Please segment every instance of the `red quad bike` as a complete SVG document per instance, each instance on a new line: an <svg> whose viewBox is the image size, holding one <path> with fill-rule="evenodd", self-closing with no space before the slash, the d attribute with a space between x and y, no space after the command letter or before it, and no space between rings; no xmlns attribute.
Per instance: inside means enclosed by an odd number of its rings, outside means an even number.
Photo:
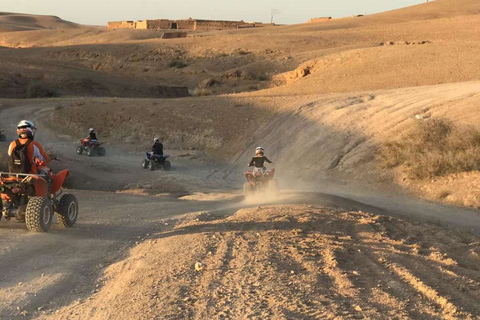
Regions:
<svg viewBox="0 0 480 320"><path fill-rule="evenodd" d="M76 153L80 155L84 152L89 156L93 156L93 155L97 154L100 156L105 156L106 154L106 149L100 145L102 145L103 144L97 141L91 141L87 139L83 139L81 140L80 141L81 145L77 146L76 151Z"/></svg>
<svg viewBox="0 0 480 320"><path fill-rule="evenodd" d="M263 173L259 172L255 173L252 171L248 171L244 173L245 176L248 182L243 185L243 191L245 198L247 198L256 194L263 192L271 194L275 196L279 194L279 187L278 180L274 179L275 169L271 169Z"/></svg>
<svg viewBox="0 0 480 320"><path fill-rule="evenodd" d="M66 177L68 176L68 170L64 170L56 174L51 173L46 177L36 174L23 174L0 172L0 194L1 198L0 209L3 217L7 220L13 218L17 222L25 222L28 230L36 232L47 232L50 228L53 218L53 214L55 211L60 225L64 227L72 227L76 222L78 215L78 203L76 197L71 194L62 194L62 187ZM50 180L50 187L46 180Z"/></svg>

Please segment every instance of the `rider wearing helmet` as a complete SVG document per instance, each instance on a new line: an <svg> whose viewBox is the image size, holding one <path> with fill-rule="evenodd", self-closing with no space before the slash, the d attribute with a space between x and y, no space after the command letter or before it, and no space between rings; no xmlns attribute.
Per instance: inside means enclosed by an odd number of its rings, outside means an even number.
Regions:
<svg viewBox="0 0 480 320"><path fill-rule="evenodd" d="M163 144L159 141L159 137L158 139L157 137L153 139L154 143L151 150L153 154L153 155L158 156L163 156Z"/></svg>
<svg viewBox="0 0 480 320"><path fill-rule="evenodd" d="M91 142L96 142L97 140L96 134L94 130L94 128L90 128L89 131L89 136L88 136L84 139Z"/></svg>
<svg viewBox="0 0 480 320"><path fill-rule="evenodd" d="M265 155L264 157L264 148L260 147L257 147L256 150L255 155L252 159L249 164L249 168L250 167L254 166L255 167L253 171L255 173L259 172L261 173L265 173L266 171L265 162L269 163L273 163L273 162L269 160Z"/></svg>
<svg viewBox="0 0 480 320"><path fill-rule="evenodd" d="M50 161L42 146L36 141L33 140L36 132L36 128L33 122L28 120L23 120L18 123L17 128L18 139L12 142L11 143L8 150L9 160L9 171L13 173L22 173L37 174L39 171L39 167L44 166Z"/></svg>

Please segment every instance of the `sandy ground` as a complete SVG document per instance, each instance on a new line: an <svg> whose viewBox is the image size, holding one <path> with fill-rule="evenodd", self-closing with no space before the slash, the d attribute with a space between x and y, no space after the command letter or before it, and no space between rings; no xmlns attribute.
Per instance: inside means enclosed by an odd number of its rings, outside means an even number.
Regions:
<svg viewBox="0 0 480 320"><path fill-rule="evenodd" d="M0 220L0 269L0 319L476 319L480 318L479 298L480 220L479 211L417 199L422 197L478 208L478 171L426 181L411 181L398 172L381 169L375 155L381 145L409 131L417 121L434 117L448 118L458 125L478 127L480 98L478 28L480 4L475 0L440 0L414 7L360 18L335 20L325 23L264 29L193 33L184 39L163 40L153 31L111 30L81 26L53 17L0 13L0 96L14 98L58 96L62 98L0 100L0 129L5 129L9 139L15 136L15 125L21 118L33 119L39 128L36 138L61 161L51 163L53 170L68 168L72 172L65 186L80 199L80 218L74 228L62 229L55 224L48 234L30 234L24 225ZM245 166L255 146L264 146L276 169L282 192L279 197L260 196L245 202L240 192ZM154 135L162 138L173 165L171 172L143 170L140 165ZM75 145L92 125L107 148L107 157L76 156ZM157 97L176 96L175 90L161 89L178 85L205 89L213 96L163 99ZM170 66L173 60L185 62L183 69Z"/></svg>
<svg viewBox="0 0 480 320"><path fill-rule="evenodd" d="M107 268L91 298L76 301L54 313L54 319L109 319L234 319L239 318L262 319L475 319L479 314L479 237L454 233L438 227L356 211L348 211L325 207L306 205L291 206L285 205L243 209L225 219L220 212L200 214L170 230L149 234L142 243L131 250L128 258ZM41 319L52 318L48 313Z"/></svg>

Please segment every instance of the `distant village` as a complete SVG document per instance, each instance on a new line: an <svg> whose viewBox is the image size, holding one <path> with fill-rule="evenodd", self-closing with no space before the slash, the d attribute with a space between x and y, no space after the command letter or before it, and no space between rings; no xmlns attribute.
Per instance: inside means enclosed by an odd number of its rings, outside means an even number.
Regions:
<svg viewBox="0 0 480 320"><path fill-rule="evenodd" d="M190 18L188 19L179 20L161 19L129 21L114 21L108 22L108 28L113 29L127 29L150 30L174 30L193 31L200 30L204 31L213 30L222 30L246 28L271 27L277 25L274 23L252 22L246 22L242 20L238 21L220 20L207 20ZM315 23L324 22L338 19L332 19L332 17L316 17L318 18L313 18L305 23ZM354 18L361 17L364 15L356 15L347 18Z"/></svg>
<svg viewBox="0 0 480 320"><path fill-rule="evenodd" d="M205 20L188 18L190 19L178 20L161 19L151 20L127 21L118 21L108 22L108 28L113 29L134 29L147 30L145 29L156 30L201 30L205 31L212 30L225 30L229 29L252 28L260 27L275 26L275 24L267 24L260 22L231 21L215 20Z"/></svg>

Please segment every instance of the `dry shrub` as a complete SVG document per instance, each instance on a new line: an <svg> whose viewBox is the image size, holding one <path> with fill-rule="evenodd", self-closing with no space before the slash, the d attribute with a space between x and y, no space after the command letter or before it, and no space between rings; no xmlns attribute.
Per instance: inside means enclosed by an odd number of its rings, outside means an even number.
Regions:
<svg viewBox="0 0 480 320"><path fill-rule="evenodd" d="M171 68L172 67L174 67L178 69L184 68L188 66L188 64L181 60L179 60L175 59L170 62L168 66Z"/></svg>
<svg viewBox="0 0 480 320"><path fill-rule="evenodd" d="M443 119L437 119L434 118L418 122L413 130L396 141L388 143L380 150L380 159L385 167L390 168L399 166L410 178L414 178L421 179L447 175L453 173L458 173L476 170L480 170L480 131L470 127L462 127L453 125L450 121Z"/></svg>
<svg viewBox="0 0 480 320"><path fill-rule="evenodd" d="M26 97L29 98L46 98L57 97L58 95L57 91L51 88L39 81L34 80L29 83L26 90Z"/></svg>

